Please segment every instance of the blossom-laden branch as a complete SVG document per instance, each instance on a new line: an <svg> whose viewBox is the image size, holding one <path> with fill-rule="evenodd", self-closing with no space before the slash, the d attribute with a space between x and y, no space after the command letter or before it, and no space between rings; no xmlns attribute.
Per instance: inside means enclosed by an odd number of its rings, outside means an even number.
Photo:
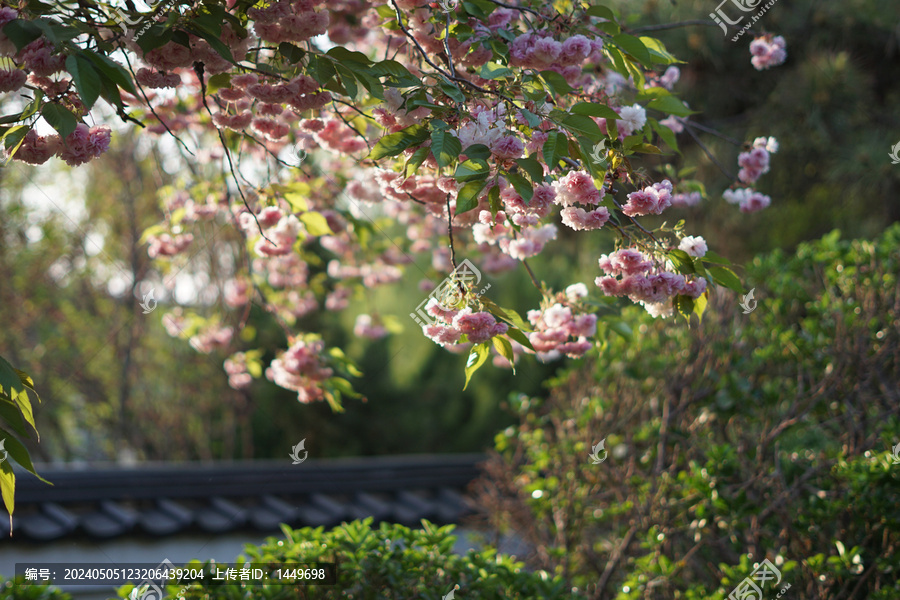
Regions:
<svg viewBox="0 0 900 600"><path fill-rule="evenodd" d="M673 93L681 72L661 41L618 34L610 12L599 5L567 14L497 1L430 8L417 0L377 0L363 12L351 0L274 0L262 7L215 1L165 21L128 11L129 34L85 26L106 15L95 0L83 0L76 11L61 10L51 28L47 16L0 6L0 84L4 147L14 160L39 165L56 156L77 167L108 151L111 128L81 122L102 99L125 120L141 122L149 134L175 137L187 162L184 189L160 191L167 219L145 232L150 255L161 263L188 252L194 241L190 229L205 220L238 230L247 261L220 281L227 309L242 310L244 326L253 297L285 329L289 347L265 369L265 377L297 393L301 402L324 400L340 411L342 397L352 396L353 363L314 332L291 331L301 317L321 310L344 311L354 290L397 283L416 255L429 255L437 278L452 272L450 291L458 304L451 305L435 290L416 318L426 336L448 350L470 352L467 379L492 353L510 367L528 353L546 360L589 353L597 328L587 285L576 282L557 294L543 285L529 263L557 240L561 226L583 234L607 230L611 251L598 259L597 293L639 303L655 316L703 314L708 284L740 289L740 283L719 257L709 257L704 239L686 234L683 226L654 228L648 219L700 203L704 185L677 177L674 165L640 162L685 131L733 183L722 196L746 213L765 208L772 200L750 187L767 172L778 142L763 136L746 145L687 119L692 111ZM522 266L540 293L525 319L462 282L463 271L475 265L488 276ZM233 338L213 319L188 314L174 331L186 332L201 353L225 349ZM762 71L786 60L784 39L767 34L751 42L752 65ZM741 147L738 175L732 176L693 130L715 134ZM258 351L246 348L225 366L234 387L247 387ZM370 339L389 335L378 314L358 316L356 334ZM636 27L629 33L652 32L698 22ZM39 137L33 127L40 117L57 132ZM649 166L660 165L660 176L650 176ZM457 262L458 249L473 261Z"/></svg>

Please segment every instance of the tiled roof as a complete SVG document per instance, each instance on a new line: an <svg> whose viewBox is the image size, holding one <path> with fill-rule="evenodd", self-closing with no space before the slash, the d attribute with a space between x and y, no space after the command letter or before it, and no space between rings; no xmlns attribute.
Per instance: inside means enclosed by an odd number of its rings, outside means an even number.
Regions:
<svg viewBox="0 0 900 600"><path fill-rule="evenodd" d="M333 460L309 460L295 466L283 461L216 463L163 464L130 468L114 467L78 469L36 466L39 473L54 485L48 486L27 473L18 473L12 539L7 519L0 519L0 546L22 540L45 542L66 538L105 539L139 535L159 537L198 532L215 534L242 530L277 532L282 522L294 527L332 527L344 521L372 516L376 520L416 526L422 517L439 524L457 523L470 509L463 495L466 487L478 474L476 465L486 457L479 454L458 455L396 456Z"/></svg>

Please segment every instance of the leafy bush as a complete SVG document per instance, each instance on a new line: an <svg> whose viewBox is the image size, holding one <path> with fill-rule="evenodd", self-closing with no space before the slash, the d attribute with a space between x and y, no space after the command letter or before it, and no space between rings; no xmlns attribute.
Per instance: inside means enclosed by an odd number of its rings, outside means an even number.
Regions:
<svg viewBox="0 0 900 600"><path fill-rule="evenodd" d="M582 600L583 596L568 590L561 578L524 570L522 564L490 549L479 552L470 550L464 557L451 553L456 537L451 535L454 525L439 527L423 520L423 529L411 529L401 525L384 523L377 528L371 528L372 518L343 524L327 532L320 528L293 529L283 525L284 539L272 537L259 547L248 545L236 563L289 563L336 562L339 583L332 586L210 585L210 578L186 588L178 585L169 585L166 592L173 597L181 590L184 600L279 599L324 599L339 598L365 600L386 599L408 599L439 600L458 584L456 593L460 598L499 599L517 599ZM44 586L24 585L14 594L8 585L0 589L0 599L70 600L69 596ZM119 589L119 597L127 598L135 586L127 585Z"/></svg>
<svg viewBox="0 0 900 600"><path fill-rule="evenodd" d="M0 598L14 600L71 600L71 595L60 590L52 586L36 585L26 581L23 577L13 578L7 579L0 577Z"/></svg>
<svg viewBox="0 0 900 600"><path fill-rule="evenodd" d="M900 597L900 465L892 464L890 448L900 440L900 226L894 226L875 241L840 241L838 231L799 247L794 257L779 251L754 260L745 279L755 290L758 307L744 315L733 295L718 294L702 322L680 329L632 310L630 326L640 331L640 342L609 338L599 357L558 378L548 399L512 398L520 422L499 435L485 475L476 485L486 521L501 529L513 528L536 549L527 561L593 593L594 598L724 599L766 556L779 566L792 598L889 600ZM587 456L603 438L609 451L605 461L595 465Z"/></svg>

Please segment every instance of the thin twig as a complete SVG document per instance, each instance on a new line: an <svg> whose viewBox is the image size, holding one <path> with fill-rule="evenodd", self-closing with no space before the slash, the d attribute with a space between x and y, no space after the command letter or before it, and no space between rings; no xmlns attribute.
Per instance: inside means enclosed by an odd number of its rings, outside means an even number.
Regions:
<svg viewBox="0 0 900 600"><path fill-rule="evenodd" d="M534 274L531 268L527 263L524 258L520 260L525 267L532 281L536 288L540 290L542 289L538 283Z"/></svg>
<svg viewBox="0 0 900 600"><path fill-rule="evenodd" d="M635 28L630 30L630 33L638 33L654 31L658 31L678 28L688 26L692 26L696 25L701 26L716 26L716 23L710 20L703 19L699 20L690 20L665 24L651 25Z"/></svg>
<svg viewBox="0 0 900 600"><path fill-rule="evenodd" d="M699 139L689 126L686 126L685 129L694 140L701 148L710 159L727 177L733 181L738 181L737 177L728 172L725 168Z"/></svg>
<svg viewBox="0 0 900 600"><path fill-rule="evenodd" d="M539 18L543 20L545 18L540 13L530 8L524 7L515 6L504 3L497 0L488 0L494 4L495 4L504 8L521 11L528 12L533 14Z"/></svg>
<svg viewBox="0 0 900 600"><path fill-rule="evenodd" d="M737 146L742 147L744 143L729 137L722 134L716 130L692 121L690 122L684 121L680 122L685 126L691 126L716 136Z"/></svg>

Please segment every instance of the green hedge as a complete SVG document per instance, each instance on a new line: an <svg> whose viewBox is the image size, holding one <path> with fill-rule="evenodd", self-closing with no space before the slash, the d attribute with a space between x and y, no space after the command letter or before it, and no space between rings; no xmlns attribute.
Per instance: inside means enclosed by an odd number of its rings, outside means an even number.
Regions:
<svg viewBox="0 0 900 600"><path fill-rule="evenodd" d="M639 308L629 309L633 337L610 339L597 359L577 365L552 383L553 390L547 399L512 396L510 403L520 422L498 435L486 476L478 482L480 502L496 528L516 530L536 549L528 564L561 576L599 598L723 600L764 556L780 562L786 599L896 600L900 595L900 465L892 464L891 449L900 439L900 224L873 240L841 241L838 231L800 247L793 256L780 251L755 259L742 277L747 289L755 287L756 309L744 315L735 293L718 293L699 324L654 320ZM604 438L607 460L594 465L587 455ZM764 589L767 599L780 590Z"/></svg>
<svg viewBox="0 0 900 600"><path fill-rule="evenodd" d="M439 527L422 520L423 529L411 529L402 525L382 523L378 528L371 528L372 518L343 524L329 531L319 528L292 529L283 525L284 538L270 537L260 547L249 545L235 563L336 562L339 582L332 586L270 586L210 585L209 579L185 589L176 585L167 587L168 595L180 592L185 600L292 599L346 599L350 600L403 599L440 600L456 586L455 594L459 600L467 598L523 600L537 598L553 600L583 600L584 596L568 589L560 577L550 577L546 573L526 571L521 563L490 549L478 552L471 550L463 557L452 552L456 537L451 535L454 525ZM0 600L71 600L70 596L50 587L28 584L18 585L15 592L9 581L0 588ZM135 585L127 585L119 589L119 598L127 598Z"/></svg>

